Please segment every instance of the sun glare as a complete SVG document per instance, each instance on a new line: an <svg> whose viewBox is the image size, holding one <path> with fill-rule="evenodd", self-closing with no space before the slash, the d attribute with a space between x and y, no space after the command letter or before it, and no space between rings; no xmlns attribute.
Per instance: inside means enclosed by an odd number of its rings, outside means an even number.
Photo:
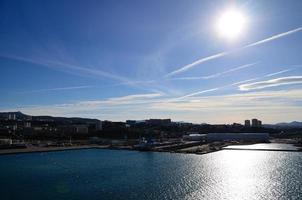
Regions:
<svg viewBox="0 0 302 200"><path fill-rule="evenodd" d="M218 19L217 21L216 28L219 35L221 37L231 40L237 39L243 32L245 28L246 22L246 17L241 11L234 9L229 9L221 14Z"/></svg>

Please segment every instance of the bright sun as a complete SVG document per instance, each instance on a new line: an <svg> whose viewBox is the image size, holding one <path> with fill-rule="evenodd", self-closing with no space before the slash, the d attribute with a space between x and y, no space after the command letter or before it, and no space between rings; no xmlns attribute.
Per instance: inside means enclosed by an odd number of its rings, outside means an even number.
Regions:
<svg viewBox="0 0 302 200"><path fill-rule="evenodd" d="M217 31L219 35L220 36L227 39L232 40L237 39L244 30L245 29L246 21L247 20L243 13L238 10L234 9L229 9L221 14L218 19L216 26Z"/></svg>

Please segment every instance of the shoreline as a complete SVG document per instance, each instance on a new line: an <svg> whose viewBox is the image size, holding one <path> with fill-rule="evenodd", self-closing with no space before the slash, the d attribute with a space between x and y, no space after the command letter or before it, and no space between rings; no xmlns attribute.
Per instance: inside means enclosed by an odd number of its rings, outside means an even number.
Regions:
<svg viewBox="0 0 302 200"><path fill-rule="evenodd" d="M3 155L19 154L28 153L34 153L53 152L58 151L75 150L92 149L96 148L97 149L105 149L109 148L107 146L89 145L79 145L79 146L61 147L37 147L25 148L19 149L21 148L15 149L6 149L0 150L0 156Z"/></svg>
<svg viewBox="0 0 302 200"><path fill-rule="evenodd" d="M136 149L130 146L122 146L100 145L81 145L65 147L33 147L10 149L1 149L0 152L0 156L3 155L21 154L26 153L39 153L48 152L63 151L74 150L95 149L100 149L121 150L125 150L143 152L158 152L173 153L190 154L201 155L215 152L223 150L240 150L263 151L272 151L295 152L302 152L302 148L297 147L297 149L254 149L230 147L231 146L237 146L241 144L226 144L222 145L220 144L216 145L210 144L206 144L211 148L204 149L200 149L201 146L194 146L195 150L187 149L170 150L152 149L146 150L142 150Z"/></svg>

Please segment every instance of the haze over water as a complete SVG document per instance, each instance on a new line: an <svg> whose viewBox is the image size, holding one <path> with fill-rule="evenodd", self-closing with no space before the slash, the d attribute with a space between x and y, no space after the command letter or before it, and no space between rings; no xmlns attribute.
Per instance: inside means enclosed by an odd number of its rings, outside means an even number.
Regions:
<svg viewBox="0 0 302 200"><path fill-rule="evenodd" d="M0 191L2 199L159 199L233 199L302 199L302 154L297 152L283 152L232 150L226 150L204 155L175 154L167 153L151 153L131 151L122 151L89 149L91 150L78 150L57 152L20 154L0 156Z"/></svg>

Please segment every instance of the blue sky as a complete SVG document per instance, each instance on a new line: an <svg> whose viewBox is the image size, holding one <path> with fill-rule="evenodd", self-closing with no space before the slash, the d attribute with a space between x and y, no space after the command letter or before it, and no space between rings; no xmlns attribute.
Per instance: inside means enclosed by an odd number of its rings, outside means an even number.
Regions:
<svg viewBox="0 0 302 200"><path fill-rule="evenodd" d="M192 1L179 0L153 1L111 1L73 0L47 1L29 0L25 1L9 0L1 0L0 5L0 111L20 111L34 115L75 116L122 121L128 119L171 118L175 121L187 121L199 123L226 123L239 122L256 117L262 119L264 123L272 123L284 121L301 120L302 106L302 11L302 2L298 0L285 1L281 0L263 1ZM214 26L220 13L229 7L236 7L247 16L246 28L234 42L219 37L215 30Z"/></svg>

